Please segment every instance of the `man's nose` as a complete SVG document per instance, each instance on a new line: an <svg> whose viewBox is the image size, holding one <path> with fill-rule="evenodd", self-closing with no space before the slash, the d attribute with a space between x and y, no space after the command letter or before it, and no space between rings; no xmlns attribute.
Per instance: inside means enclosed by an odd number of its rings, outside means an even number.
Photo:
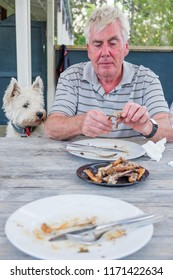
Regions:
<svg viewBox="0 0 173 280"><path fill-rule="evenodd" d="M109 51L109 47L107 43L106 43L102 45L101 54L102 57L107 56L109 56L110 52Z"/></svg>

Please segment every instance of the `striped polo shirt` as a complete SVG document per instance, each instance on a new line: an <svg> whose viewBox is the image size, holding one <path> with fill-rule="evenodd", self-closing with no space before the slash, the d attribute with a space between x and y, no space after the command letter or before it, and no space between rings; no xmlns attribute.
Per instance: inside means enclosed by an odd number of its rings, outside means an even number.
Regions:
<svg viewBox="0 0 173 280"><path fill-rule="evenodd" d="M123 76L121 82L112 90L107 95L99 82L92 65L90 61L76 64L71 66L62 73L60 77L57 85L55 99L49 114L56 112L61 113L67 116L73 116L77 114L82 114L92 109L100 111L108 116L118 111L121 111L124 106L128 101L137 103L146 106L151 117L159 113L167 112L169 111L167 102L165 100L162 87L157 75L149 69L141 65L139 66L123 61ZM114 128L108 136L100 135L104 137L132 137L139 136L140 134L127 126L123 124L119 124L118 128Z"/></svg>

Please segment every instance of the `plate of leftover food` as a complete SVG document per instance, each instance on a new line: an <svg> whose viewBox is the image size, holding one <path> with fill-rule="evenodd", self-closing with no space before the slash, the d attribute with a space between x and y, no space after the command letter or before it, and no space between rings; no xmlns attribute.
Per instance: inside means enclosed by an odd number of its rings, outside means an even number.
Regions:
<svg viewBox="0 0 173 280"><path fill-rule="evenodd" d="M79 260L106 259L118 259L123 258L137 251L147 244L151 238L153 233L153 225L149 225L136 228L130 231L123 230L117 234L111 231L108 235L103 236L98 243L91 245L86 245L67 239L54 241L50 241L56 234L60 235L70 230L83 229L81 228L97 225L135 216L144 213L138 208L131 204L121 200L104 196L93 195L74 194L70 195L61 195L49 197L34 201L23 206L14 212L7 221L5 227L5 233L10 242L17 248L23 252L35 258L42 259L71 260L81 259Z"/></svg>
<svg viewBox="0 0 173 280"><path fill-rule="evenodd" d="M76 174L83 180L93 184L105 186L110 187L119 187L128 186L132 185L136 183L139 183L147 179L149 175L149 171L136 162L135 162L134 162L121 157L116 160L112 162L98 162L90 164L87 164L78 168Z"/></svg>
<svg viewBox="0 0 173 280"><path fill-rule="evenodd" d="M71 154L88 159L99 160L109 161L114 160L120 157L121 156L125 158L126 159L132 159L137 158L142 156L146 153L145 152L141 145L132 142L119 139L101 138L96 138L92 139L86 139L68 143L67 147L66 145L66 150Z"/></svg>

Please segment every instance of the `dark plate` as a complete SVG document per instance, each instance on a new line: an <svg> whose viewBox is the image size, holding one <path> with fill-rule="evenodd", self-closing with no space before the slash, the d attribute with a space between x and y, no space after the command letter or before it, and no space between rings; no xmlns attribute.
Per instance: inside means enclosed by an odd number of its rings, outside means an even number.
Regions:
<svg viewBox="0 0 173 280"><path fill-rule="evenodd" d="M145 173L143 175L140 180L133 183L129 183L125 177L119 179L118 183L114 184L100 183L95 182L90 179L84 171L84 170L88 168L95 174L97 173L98 169L98 168L106 166L110 164L110 162L96 162L98 163L87 164L78 168L76 172L76 173L81 179L85 181L93 184L98 185L109 187L120 187L129 186L140 183L141 182L146 180L149 176L149 171L145 169Z"/></svg>

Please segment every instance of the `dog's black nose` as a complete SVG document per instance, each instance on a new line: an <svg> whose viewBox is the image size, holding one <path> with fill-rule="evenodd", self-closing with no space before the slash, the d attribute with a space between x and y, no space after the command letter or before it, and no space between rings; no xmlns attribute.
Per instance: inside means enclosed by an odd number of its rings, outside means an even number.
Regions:
<svg viewBox="0 0 173 280"><path fill-rule="evenodd" d="M39 119L41 119L43 115L43 113L41 112L37 112L36 115Z"/></svg>

